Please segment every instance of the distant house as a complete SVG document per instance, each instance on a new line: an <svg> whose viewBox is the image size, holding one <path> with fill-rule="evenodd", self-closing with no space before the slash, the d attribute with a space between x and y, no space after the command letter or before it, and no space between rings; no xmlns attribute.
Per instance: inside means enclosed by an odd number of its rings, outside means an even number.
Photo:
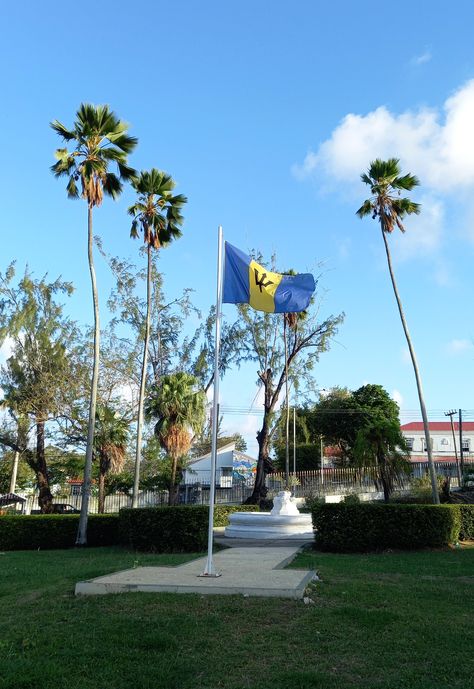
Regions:
<svg viewBox="0 0 474 689"><path fill-rule="evenodd" d="M455 450L450 421L442 421L440 422L429 422L429 427L432 446L433 461L455 462ZM427 452L423 422L411 422L401 425L401 431L408 443L412 462L427 462ZM474 422L462 422L462 432L463 456L465 460L474 460ZM459 430L459 422L454 422L454 427L458 457L460 457Z"/></svg>
<svg viewBox="0 0 474 689"><path fill-rule="evenodd" d="M222 488L230 488L237 484L251 484L254 480L256 468L257 460L246 454L235 449L235 443L230 443L217 450L216 467L216 486ZM199 484L206 486L210 486L211 458L210 452L188 463L183 475L182 483L186 485Z"/></svg>

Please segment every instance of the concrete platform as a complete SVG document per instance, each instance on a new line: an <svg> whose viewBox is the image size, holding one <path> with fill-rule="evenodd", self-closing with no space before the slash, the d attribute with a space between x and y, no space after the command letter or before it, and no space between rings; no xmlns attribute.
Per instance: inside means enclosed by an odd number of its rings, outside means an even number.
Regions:
<svg viewBox="0 0 474 689"><path fill-rule="evenodd" d="M307 586L316 576L315 571L289 570L282 569L293 560L301 546L283 547L234 547L219 552L214 555L215 568L221 573L220 577L200 577L206 563L206 558L200 558L176 567L140 567L110 574L90 580L76 583L75 595L99 595L111 593L140 592L157 592L190 593L205 595L241 595L263 597L277 597L301 599Z"/></svg>

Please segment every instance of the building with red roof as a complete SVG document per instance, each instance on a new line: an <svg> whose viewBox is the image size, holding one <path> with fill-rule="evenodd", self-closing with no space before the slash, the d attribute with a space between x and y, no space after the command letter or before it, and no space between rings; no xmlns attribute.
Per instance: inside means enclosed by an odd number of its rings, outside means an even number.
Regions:
<svg viewBox="0 0 474 689"><path fill-rule="evenodd" d="M453 422L455 439L452 433L450 420L429 422L429 427L434 461L455 462L455 441L458 458L460 457L460 431L458 422ZM416 421L401 425L401 430L408 443L411 454L411 462L427 462L427 454L423 423ZM462 434L463 456L465 460L474 460L474 422L462 422Z"/></svg>

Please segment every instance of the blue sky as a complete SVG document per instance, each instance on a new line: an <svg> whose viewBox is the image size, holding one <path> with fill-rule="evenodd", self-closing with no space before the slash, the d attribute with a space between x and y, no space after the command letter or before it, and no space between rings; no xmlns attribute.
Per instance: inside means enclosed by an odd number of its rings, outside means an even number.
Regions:
<svg viewBox="0 0 474 689"><path fill-rule="evenodd" d="M3 135L1 172L3 265L16 257L21 268L27 262L36 274L62 275L77 287L69 308L72 316L88 323L92 319L86 257L86 204L67 200L63 185L48 172L58 140L47 124L56 118L71 125L79 102L108 103L141 141L130 162L140 170L155 166L170 171L189 200L184 237L163 253L161 263L170 297L179 291L183 274L195 291L195 303L206 311L215 295L216 227L221 222L227 239L243 249L257 248L266 256L275 251L282 264L305 272L322 263L323 315L346 311L346 320L330 352L321 357L317 378L321 388L344 384L353 389L367 382L381 383L400 401L404 419L416 418L416 391L384 259L381 235L374 222L358 220L354 214L366 192L358 177L374 157L400 156L403 168L418 175L422 184L415 197L424 205L421 217L406 222L406 236L390 237L400 290L423 374L427 406L435 417L451 407L472 408L474 346L472 269L474 241L474 56L472 48L473 3L462 0L447 8L444 3L401 1L395 6L371 2L255 1L94 3L26 2L2 8L0 63L3 103L0 115ZM95 227L109 253L136 258L139 244L129 239L129 223L125 213L132 197L127 191L116 204L108 200L96 214ZM245 407L255 398L254 371L246 368L241 375L231 374L222 384L222 404ZM228 430L241 429L252 438L256 417L226 416ZM112 283L105 264L96 257L103 312ZM232 318L234 306L224 310Z"/></svg>

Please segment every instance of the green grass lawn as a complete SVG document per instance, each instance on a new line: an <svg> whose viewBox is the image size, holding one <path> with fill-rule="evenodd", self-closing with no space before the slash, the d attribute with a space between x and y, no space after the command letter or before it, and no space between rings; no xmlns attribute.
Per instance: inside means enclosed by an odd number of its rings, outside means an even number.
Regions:
<svg viewBox="0 0 474 689"><path fill-rule="evenodd" d="M316 604L306 605L299 601L254 598L142 593L74 598L74 582L140 564L177 564L189 559L190 555L135 555L117 547L85 550L0 553L0 689L219 689L296 689L383 688L438 689L474 686L474 547L442 552L396 553L377 555L335 555L305 552L292 566L316 568L322 578L311 595Z"/></svg>

